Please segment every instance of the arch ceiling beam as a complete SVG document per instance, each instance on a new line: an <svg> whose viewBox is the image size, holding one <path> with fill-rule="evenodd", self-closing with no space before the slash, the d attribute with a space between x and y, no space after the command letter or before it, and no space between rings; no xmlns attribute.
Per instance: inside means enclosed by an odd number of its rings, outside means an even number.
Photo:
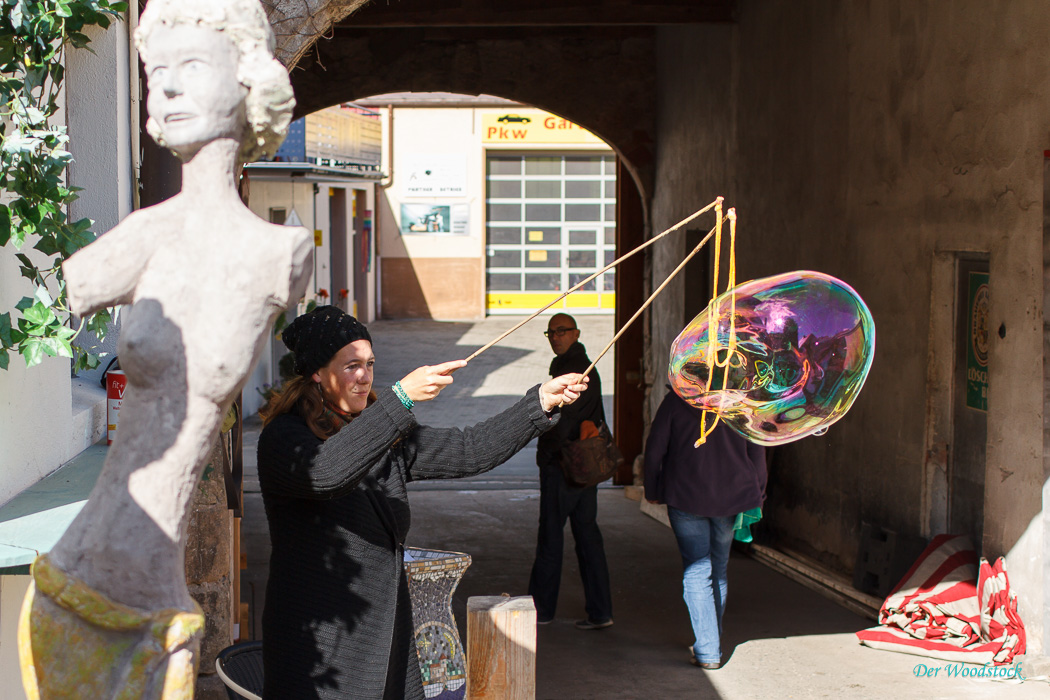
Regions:
<svg viewBox="0 0 1050 700"><path fill-rule="evenodd" d="M372 2L343 22L346 26L365 27L456 26L646 26L666 24L688 24L732 21L736 0L609 0L482 0L401 0L395 3Z"/></svg>

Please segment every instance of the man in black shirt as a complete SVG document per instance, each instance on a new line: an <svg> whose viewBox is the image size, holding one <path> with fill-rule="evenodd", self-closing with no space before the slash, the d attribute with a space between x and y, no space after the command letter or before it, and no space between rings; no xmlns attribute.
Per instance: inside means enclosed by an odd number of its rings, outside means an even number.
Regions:
<svg viewBox="0 0 1050 700"><path fill-rule="evenodd" d="M602 536L597 523L597 487L579 488L567 486L560 466L561 452L566 443L579 439L581 422L590 420L596 425L605 420L600 379L596 370L591 370L588 389L575 403L562 408L560 421L553 429L539 437L537 449L537 462L540 469L541 490L539 528L536 557L530 578L529 593L535 600L538 624L546 624L554 619L561 575L565 520L570 520L585 594L587 619L575 622L579 629L603 629L613 625L609 577ZM550 319L546 335L556 356L550 366L551 375L556 376L569 372L583 373L590 364L585 348L579 341L580 333L574 318L565 314L557 314Z"/></svg>

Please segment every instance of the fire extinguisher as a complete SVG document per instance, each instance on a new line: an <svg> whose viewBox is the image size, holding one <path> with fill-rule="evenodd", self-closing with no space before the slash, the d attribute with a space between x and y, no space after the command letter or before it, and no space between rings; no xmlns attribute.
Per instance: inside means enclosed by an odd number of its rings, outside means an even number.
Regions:
<svg viewBox="0 0 1050 700"><path fill-rule="evenodd" d="M103 380L107 395L107 424L108 428L107 439L107 445L111 445L115 439L120 410L126 385L126 377L124 372L120 369L118 357L114 357L107 367L103 375Z"/></svg>

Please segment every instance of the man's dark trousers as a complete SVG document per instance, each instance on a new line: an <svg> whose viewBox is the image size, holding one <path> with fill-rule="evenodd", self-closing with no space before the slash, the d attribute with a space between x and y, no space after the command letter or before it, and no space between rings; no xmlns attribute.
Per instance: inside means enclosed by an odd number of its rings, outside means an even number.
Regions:
<svg viewBox="0 0 1050 700"><path fill-rule="evenodd" d="M611 595L608 569L601 533L597 524L597 487L574 488L567 485L558 465L547 465L540 468L541 494L537 552L529 583L529 593L534 599L539 622L554 619L562 569L565 520L569 520L575 542L585 596L587 618L598 623L612 618Z"/></svg>

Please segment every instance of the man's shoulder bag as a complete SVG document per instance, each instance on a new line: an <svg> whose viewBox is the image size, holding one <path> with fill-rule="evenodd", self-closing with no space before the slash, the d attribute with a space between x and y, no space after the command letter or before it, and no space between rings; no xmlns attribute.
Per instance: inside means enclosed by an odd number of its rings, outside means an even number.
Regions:
<svg viewBox="0 0 1050 700"><path fill-rule="evenodd" d="M572 487L584 488L596 485L611 477L624 462L622 454L614 442L607 425L602 420L596 427L591 421L584 421L581 425L581 439L567 443L562 451L560 465L567 484Z"/></svg>

